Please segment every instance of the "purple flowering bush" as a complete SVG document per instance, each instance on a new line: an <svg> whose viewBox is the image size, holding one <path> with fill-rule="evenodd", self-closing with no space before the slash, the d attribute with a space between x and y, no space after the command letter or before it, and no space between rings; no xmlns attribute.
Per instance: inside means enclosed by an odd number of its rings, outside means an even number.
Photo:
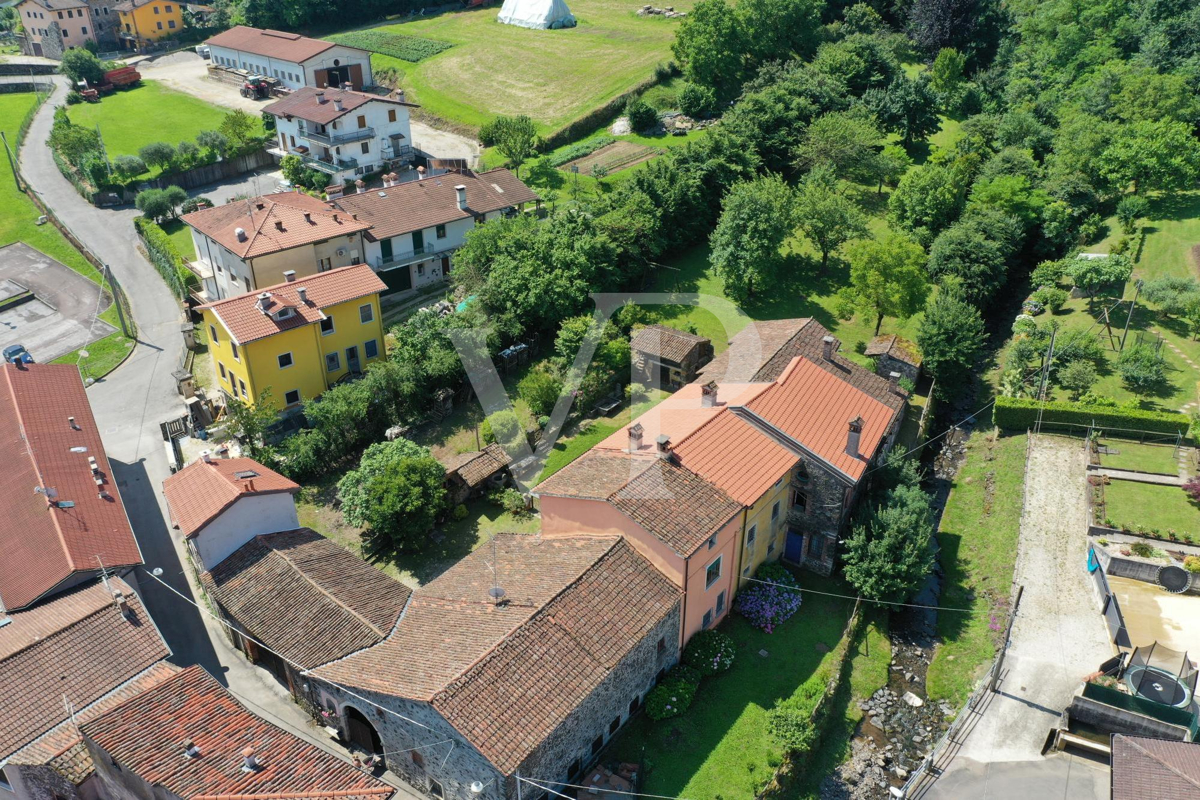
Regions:
<svg viewBox="0 0 1200 800"><path fill-rule="evenodd" d="M646 695L645 708L647 715L655 721L681 715L691 705L700 682L700 676L697 671L684 665L678 665L667 673L663 680Z"/></svg>
<svg viewBox="0 0 1200 800"><path fill-rule="evenodd" d="M736 650L733 640L727 635L715 630L704 630L695 634L688 643L683 656L683 663L699 672L703 676L710 676L729 669L733 663Z"/></svg>
<svg viewBox="0 0 1200 800"><path fill-rule="evenodd" d="M734 610L746 618L750 624L772 634L774 628L789 618L799 609L802 599L797 580L786 568L776 564L767 564L759 568L754 577L767 583L752 583L740 592L735 601Z"/></svg>

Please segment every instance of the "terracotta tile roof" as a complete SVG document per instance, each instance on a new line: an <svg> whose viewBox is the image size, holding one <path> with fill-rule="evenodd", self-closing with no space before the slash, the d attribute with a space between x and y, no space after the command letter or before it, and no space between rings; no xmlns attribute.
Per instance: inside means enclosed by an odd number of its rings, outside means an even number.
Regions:
<svg viewBox="0 0 1200 800"><path fill-rule="evenodd" d="M702 384L698 381L683 387L641 415L635 422L643 427L641 453L652 454L656 453L656 440L659 435L668 435L675 444L690 435L721 413L724 408L732 404L742 404L766 388L766 384L720 384L716 406L706 408L702 404ZM630 426L624 426L596 445L596 449L627 451L629 446L628 430Z"/></svg>
<svg viewBox="0 0 1200 800"><path fill-rule="evenodd" d="M375 644L391 631L411 595L412 590L313 530L304 528L293 531L256 536L200 578L208 594L253 636L284 657L307 668L330 661Z"/></svg>
<svg viewBox="0 0 1200 800"><path fill-rule="evenodd" d="M447 475L457 473L469 487L474 488L482 484L498 472L510 464L512 458L500 444L494 443L487 446L481 451L470 451L459 454L443 462Z"/></svg>
<svg viewBox="0 0 1200 800"><path fill-rule="evenodd" d="M303 62L335 46L335 43L306 37L293 33L269 29L260 29L244 26L236 26L207 39L204 43L209 46L217 46L295 63Z"/></svg>
<svg viewBox="0 0 1200 800"><path fill-rule="evenodd" d="M117 689L171 654L138 598L124 581L111 577L109 584L128 598L129 616L121 615L112 596L102 583L93 584L44 602L28 610L12 613L7 624L0 627L0 696L6 698L5 712L0 718L0 761L69 718L62 699L65 695L76 709L83 709Z"/></svg>
<svg viewBox="0 0 1200 800"><path fill-rule="evenodd" d="M1121 734L1112 736L1112 779L1111 800L1195 800L1200 797L1200 744Z"/></svg>
<svg viewBox="0 0 1200 800"><path fill-rule="evenodd" d="M0 606L15 610L30 605L75 573L96 571L102 562L108 569L139 564L143 561L123 505L77 368L73 365L4 365L0 365L0 458L5 466L0 472L0 515L6 523L0 527ZM56 506L48 508L47 496L33 491L34 486L56 491ZM95 458L96 470L94 475L88 458ZM75 428L67 421L73 416Z"/></svg>
<svg viewBox="0 0 1200 800"><path fill-rule="evenodd" d="M263 112L279 117L291 118L295 117L320 124L329 124L371 102L376 102L409 107L420 107L415 104L406 102L393 97L340 88L318 88L305 86L264 107Z"/></svg>
<svg viewBox="0 0 1200 800"><path fill-rule="evenodd" d="M309 244L318 243L368 230L370 225L335 209L323 201L300 192L284 192L235 201L222 205L201 209L181 217L184 222L227 249L240 259L251 259ZM239 239L237 230L243 230L243 238Z"/></svg>
<svg viewBox="0 0 1200 800"><path fill-rule="evenodd" d="M63 9L86 7L87 3L82 0L31 0L36 4L51 11Z"/></svg>
<svg viewBox="0 0 1200 800"><path fill-rule="evenodd" d="M797 454L726 409L709 423L674 446L674 455L681 466L700 475L746 507L753 505L797 464L799 459Z"/></svg>
<svg viewBox="0 0 1200 800"><path fill-rule="evenodd" d="M617 537L582 537L543 539L537 536L503 534L495 537L495 584L493 580L493 546L487 543L414 593L402 620L392 635L375 646L320 667L312 672L316 677L410 699L428 701L528 621L554 597L595 564L617 542ZM488 593L497 584L506 591L506 602L497 605Z"/></svg>
<svg viewBox="0 0 1200 800"><path fill-rule="evenodd" d="M498 211L537 199L537 195L508 170L500 168L481 173L449 173L368 192L344 196L333 202L336 206L370 223L372 227L366 236L371 240L380 240L474 216ZM466 186L467 210L460 209L457 204L456 185Z"/></svg>
<svg viewBox="0 0 1200 800"><path fill-rule="evenodd" d="M628 453L619 450L593 448L537 485L535 492L540 496L549 496L606 500L649 466L656 457L648 453L632 460Z"/></svg>
<svg viewBox="0 0 1200 800"><path fill-rule="evenodd" d="M893 334L877 336L870 341L866 347L864 355L871 357L887 355L914 366L920 366L922 359L920 352L914 343L897 335Z"/></svg>
<svg viewBox="0 0 1200 800"><path fill-rule="evenodd" d="M650 354L662 360L681 364L695 347L709 343L708 339L666 326L657 324L643 327L634 334L630 345L632 350Z"/></svg>
<svg viewBox="0 0 1200 800"><path fill-rule="evenodd" d="M896 410L904 409L907 394L900 395L891 390L888 380L838 354L840 343L834 336L832 360L825 360L823 338L832 335L814 319L800 319L753 322L731 339L729 348L714 358L699 374L698 382L711 380L767 382L776 380L796 357L803 356L833 374Z"/></svg>
<svg viewBox="0 0 1200 800"><path fill-rule="evenodd" d="M691 471L659 458L654 458L651 465L609 498L609 502L682 556L689 556L742 510L742 505L716 486Z"/></svg>
<svg viewBox="0 0 1200 800"><path fill-rule="evenodd" d="M288 795L309 798L331 797L342 793L383 797L391 796L394 789L334 756L249 712L200 666L194 666L81 727L83 734L126 770L184 800L196 800L201 797ZM243 748L253 747L260 768L254 772L243 771ZM179 744L187 738L194 742L202 754L196 758L183 758Z"/></svg>
<svg viewBox="0 0 1200 800"><path fill-rule="evenodd" d="M10 756L8 760L12 763L35 765L47 765L77 785L89 776L94 768L90 754L84 745L77 725L88 721L122 704L131 698L163 682L176 674L181 668L165 661L159 661L97 701L75 712L75 721L68 719Z"/></svg>
<svg viewBox="0 0 1200 800"><path fill-rule="evenodd" d="M796 359L774 385L744 406L756 419L764 421L855 481L860 479L880 446L897 413L891 408L802 356ZM863 422L858 449L860 456L850 456L846 452L849 422L857 418Z"/></svg>
<svg viewBox="0 0 1200 800"><path fill-rule="evenodd" d="M146 5L158 0L122 0L124 1L113 6L113 10L128 12Z"/></svg>
<svg viewBox="0 0 1200 800"><path fill-rule="evenodd" d="M324 318L323 309L345 302L370 296L386 290L386 285L365 263L333 270L264 288L260 292L244 294L199 307L212 310L232 337L242 345L291 329L318 322ZM258 296L264 293L271 295L266 314L258 306ZM285 319L277 319L272 315L284 308L293 308L293 313ZM307 293L307 300L302 303L296 291L303 286Z"/></svg>
<svg viewBox="0 0 1200 800"><path fill-rule="evenodd" d="M294 494L299 491L299 485L274 471L249 458L214 459L209 462L198 460L163 481L163 489L173 522L186 537L191 537L242 497L258 496L285 492Z"/></svg>
<svg viewBox="0 0 1200 800"><path fill-rule="evenodd" d="M679 601L679 591L624 540L618 538L603 555L528 622L434 699L434 707L504 774L511 774L609 675L615 666L671 613Z"/></svg>

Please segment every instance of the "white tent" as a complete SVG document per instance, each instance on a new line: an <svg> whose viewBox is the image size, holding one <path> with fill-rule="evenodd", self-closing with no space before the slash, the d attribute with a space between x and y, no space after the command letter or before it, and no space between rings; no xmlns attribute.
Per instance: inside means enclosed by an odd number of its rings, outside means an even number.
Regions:
<svg viewBox="0 0 1200 800"><path fill-rule="evenodd" d="M499 22L534 29L554 29L575 27L576 21L564 0L505 0L498 16Z"/></svg>

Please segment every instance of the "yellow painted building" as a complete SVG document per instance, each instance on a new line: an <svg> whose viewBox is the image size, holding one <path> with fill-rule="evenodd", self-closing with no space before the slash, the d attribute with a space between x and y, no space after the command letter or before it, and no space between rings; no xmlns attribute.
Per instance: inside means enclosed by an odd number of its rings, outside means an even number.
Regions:
<svg viewBox="0 0 1200 800"><path fill-rule="evenodd" d="M379 295L387 287L367 265L354 265L294 280L201 307L216 380L226 398L235 397L255 406L269 390L271 404L278 409L291 408L316 397L347 375L360 373L368 364L385 357L385 343Z"/></svg>
<svg viewBox="0 0 1200 800"><path fill-rule="evenodd" d="M146 43L181 34L183 27L182 5L174 0L124 0L114 6L119 16L119 27L118 36L124 49L139 50Z"/></svg>
<svg viewBox="0 0 1200 800"><path fill-rule="evenodd" d="M743 518L739 580L753 575L759 566L765 562L777 560L783 553L787 527L787 515L792 506L791 492L792 486L792 471L790 470L776 481L752 506L745 508Z"/></svg>

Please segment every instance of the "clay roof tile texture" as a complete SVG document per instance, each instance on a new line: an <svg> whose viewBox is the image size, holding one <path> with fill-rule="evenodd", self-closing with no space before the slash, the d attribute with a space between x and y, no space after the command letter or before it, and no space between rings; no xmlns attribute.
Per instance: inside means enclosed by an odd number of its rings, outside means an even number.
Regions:
<svg viewBox="0 0 1200 800"><path fill-rule="evenodd" d="M387 287L368 265L360 264L340 268L264 288L260 291L240 295L200 307L212 310L232 337L241 345L271 336L282 331L317 323L324 318L323 309L385 291ZM259 294L270 294L265 314L259 307ZM276 318L274 314L284 309L292 309L285 318ZM297 291L302 286L307 292L306 300L302 302Z"/></svg>
<svg viewBox="0 0 1200 800"><path fill-rule="evenodd" d="M296 63L302 62L335 46L334 42L305 37L298 34L270 29L261 29L244 26L235 26L212 37L205 41L206 45L226 48Z"/></svg>
<svg viewBox="0 0 1200 800"><path fill-rule="evenodd" d="M210 461L198 460L163 481L163 489L173 521L185 537L191 537L241 498L286 492L294 494L299 491L299 485L274 471L249 458L214 459Z"/></svg>
<svg viewBox="0 0 1200 800"><path fill-rule="evenodd" d="M1112 800L1194 800L1200 797L1200 744L1121 734L1112 736Z"/></svg>
<svg viewBox="0 0 1200 800"><path fill-rule="evenodd" d="M27 610L9 614L9 624L0 627L0 696L6 697L6 713L0 717L0 761L63 722L68 716L63 704L64 695L80 710L115 690L171 654L141 602L126 583L118 578L109 578L111 588L122 592L129 602L128 617L119 611L109 590L102 582L58 596Z"/></svg>
<svg viewBox="0 0 1200 800"><path fill-rule="evenodd" d="M295 117L321 124L328 124L371 102L376 102L394 105L416 107L416 105L391 97L342 88L327 88L303 87L264 107L263 111L278 117Z"/></svg>
<svg viewBox="0 0 1200 800"><path fill-rule="evenodd" d="M203 797L289 795L316 799L346 792L383 798L392 795L392 788L334 756L251 713L200 666L194 666L81 727L84 735L123 768L185 800ZM259 769L243 772L242 750L248 746L255 750ZM190 738L202 752L198 758L183 758L179 742Z"/></svg>
<svg viewBox="0 0 1200 800"><path fill-rule="evenodd" d="M662 325L649 325L638 330L634 335L630 344L632 351L651 354L662 360L681 364L694 349L708 343L709 339Z"/></svg>
<svg viewBox="0 0 1200 800"><path fill-rule="evenodd" d="M309 668L337 659L377 643L390 633L411 595L411 589L316 532L306 529L256 536L200 578L210 596L253 636L292 662Z"/></svg>
<svg viewBox="0 0 1200 800"><path fill-rule="evenodd" d="M227 249L240 259L251 259L314 243L324 242L338 237L349 236L368 229L368 223L332 208L325 202L301 192L281 192L232 202L195 211L180 217L185 223Z"/></svg>
<svg viewBox="0 0 1200 800"><path fill-rule="evenodd" d="M0 461L0 514L6 523L0 527L0 541L4 555L0 560L0 607L21 609L39 600L74 573L98 571L102 564L110 569L142 563L142 556L132 530L77 368L73 365L5 364L0 365Z"/></svg>

